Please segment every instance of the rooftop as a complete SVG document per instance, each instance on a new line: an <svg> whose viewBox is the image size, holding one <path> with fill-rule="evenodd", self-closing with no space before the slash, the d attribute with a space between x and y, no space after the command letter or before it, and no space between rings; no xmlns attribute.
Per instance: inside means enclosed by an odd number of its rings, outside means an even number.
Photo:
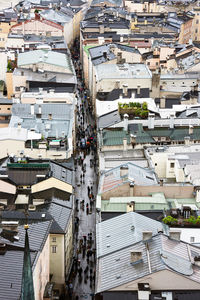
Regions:
<svg viewBox="0 0 200 300"><path fill-rule="evenodd" d="M200 253L200 248L193 246L181 241L176 241L161 233L159 233L148 242L148 251L145 243L141 240L129 246L119 249L116 251L108 254L99 258L97 266L97 273L98 271L96 290L97 293L109 290L123 285L128 283L130 284L136 280L142 280L143 277L148 276L154 277L156 272L166 270L174 273L178 276L184 277L186 279L190 279L189 282L194 282L200 285L200 267L193 264L195 255L199 257ZM141 250L142 254L142 261L136 264L132 265L130 259L130 251L135 251ZM179 289L185 289L184 285L180 285ZM158 285L154 285L154 290L158 290ZM148 228L148 222L147 224L147 230ZM191 253L191 258L189 254L189 253Z"/></svg>
<svg viewBox="0 0 200 300"><path fill-rule="evenodd" d="M97 224L96 226L97 238L97 258L106 256L119 250L130 246L136 243L142 239L142 232L148 230L153 232L153 236L156 235L160 231L168 231L168 226L166 226L161 223L134 212L130 212L111 219Z"/></svg>
<svg viewBox="0 0 200 300"><path fill-rule="evenodd" d="M123 164L117 167L103 173L100 178L99 183L99 189L98 193L101 194L105 192L113 189L128 182L132 183L132 182L136 185L156 185L157 181L155 173L151 170L140 167L130 162L126 164Z"/></svg>
<svg viewBox="0 0 200 300"><path fill-rule="evenodd" d="M123 78L142 78L144 79L149 78L149 80L152 76L150 71L146 65L142 64L129 64L126 63L122 64L113 64L99 65L95 66L97 80L109 79L114 78L112 79Z"/></svg>
<svg viewBox="0 0 200 300"><path fill-rule="evenodd" d="M43 50L36 50L32 51L28 51L23 53L19 53L18 58L18 67L20 68L27 65L31 65L43 63L58 66L64 69L68 69L70 73L73 73L73 71L70 58L65 54L53 51Z"/></svg>

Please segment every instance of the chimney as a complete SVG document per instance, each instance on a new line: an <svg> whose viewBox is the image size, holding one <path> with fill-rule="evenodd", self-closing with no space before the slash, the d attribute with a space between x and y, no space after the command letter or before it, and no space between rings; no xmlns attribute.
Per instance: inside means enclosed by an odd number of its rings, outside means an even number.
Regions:
<svg viewBox="0 0 200 300"><path fill-rule="evenodd" d="M124 39L123 36L120 36L120 43L122 43Z"/></svg>
<svg viewBox="0 0 200 300"><path fill-rule="evenodd" d="M169 234L169 238L175 240L180 241L181 231L182 230L171 230L170 228Z"/></svg>
<svg viewBox="0 0 200 300"><path fill-rule="evenodd" d="M103 53L103 56L106 60L107 58L107 52L105 50Z"/></svg>
<svg viewBox="0 0 200 300"><path fill-rule="evenodd" d="M141 91L141 86L137 86L137 94L139 95Z"/></svg>
<svg viewBox="0 0 200 300"><path fill-rule="evenodd" d="M184 138L184 143L187 147L190 143L190 138L191 137L187 136L185 137Z"/></svg>
<svg viewBox="0 0 200 300"><path fill-rule="evenodd" d="M160 179L160 186L163 186L163 179Z"/></svg>
<svg viewBox="0 0 200 300"><path fill-rule="evenodd" d="M18 126L18 127L16 128L21 129L21 123L19 121Z"/></svg>
<svg viewBox="0 0 200 300"><path fill-rule="evenodd" d="M149 113L148 118L148 129L154 129L154 126L155 114L151 113Z"/></svg>
<svg viewBox="0 0 200 300"><path fill-rule="evenodd" d="M120 168L120 177L127 177L128 175L128 166L126 165L122 165Z"/></svg>
<svg viewBox="0 0 200 300"><path fill-rule="evenodd" d="M52 114L48 114L48 120L52 120Z"/></svg>
<svg viewBox="0 0 200 300"><path fill-rule="evenodd" d="M148 241L152 238L152 231L143 231L142 233L143 237L143 241L147 242Z"/></svg>
<svg viewBox="0 0 200 300"><path fill-rule="evenodd" d="M127 212L134 212L135 210L135 202L133 201L129 202L131 203L127 203Z"/></svg>
<svg viewBox="0 0 200 300"><path fill-rule="evenodd" d="M132 147L133 145L133 148L136 143L136 135L130 134L131 141Z"/></svg>
<svg viewBox="0 0 200 300"><path fill-rule="evenodd" d="M149 283L138 283L138 300L148 300L150 299L151 291ZM163 298L159 298L160 299L164 299ZM157 300L158 298L156 297Z"/></svg>
<svg viewBox="0 0 200 300"><path fill-rule="evenodd" d="M122 53L120 52L118 53L117 54L117 64L120 64L122 59Z"/></svg>
<svg viewBox="0 0 200 300"><path fill-rule="evenodd" d="M41 114L42 113L41 109L41 105L39 105L38 109L38 113Z"/></svg>
<svg viewBox="0 0 200 300"><path fill-rule="evenodd" d="M12 231L18 232L18 226L19 222L17 221L3 221L1 222L2 228L2 229Z"/></svg>
<svg viewBox="0 0 200 300"><path fill-rule="evenodd" d="M133 194L135 184L133 180L132 183L131 181L129 185L130 189L130 197L133 197L134 192Z"/></svg>
<svg viewBox="0 0 200 300"><path fill-rule="evenodd" d="M130 264L133 265L138 264L142 262L142 250L133 250L131 251L130 252Z"/></svg>
<svg viewBox="0 0 200 300"><path fill-rule="evenodd" d="M126 98L128 95L128 84L123 84L123 93Z"/></svg>
<svg viewBox="0 0 200 300"><path fill-rule="evenodd" d="M102 34L104 33L104 25L100 25L99 29L99 33Z"/></svg>
<svg viewBox="0 0 200 300"><path fill-rule="evenodd" d="M170 129L173 129L174 127L174 114L170 114Z"/></svg>
<svg viewBox="0 0 200 300"><path fill-rule="evenodd" d="M161 99L160 97L160 108L165 108L166 106L166 99L164 95Z"/></svg>
<svg viewBox="0 0 200 300"><path fill-rule="evenodd" d="M123 125L124 125L123 129L124 131L128 131L128 121L129 115L128 114L124 114L123 119L124 117L123 121Z"/></svg>
<svg viewBox="0 0 200 300"><path fill-rule="evenodd" d="M34 115L34 104L31 104L31 115Z"/></svg>
<svg viewBox="0 0 200 300"><path fill-rule="evenodd" d="M123 151L126 152L127 150L127 138L123 138Z"/></svg>
<svg viewBox="0 0 200 300"><path fill-rule="evenodd" d="M189 135L192 135L193 133L194 127L191 125L189 125Z"/></svg>

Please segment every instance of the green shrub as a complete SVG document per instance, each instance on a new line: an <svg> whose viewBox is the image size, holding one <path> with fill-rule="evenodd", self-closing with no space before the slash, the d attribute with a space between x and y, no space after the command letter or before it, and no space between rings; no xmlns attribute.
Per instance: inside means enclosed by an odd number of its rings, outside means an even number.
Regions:
<svg viewBox="0 0 200 300"><path fill-rule="evenodd" d="M179 222L178 221L177 219L172 217L173 216L168 216L162 219L163 223L167 224L168 225L175 225Z"/></svg>

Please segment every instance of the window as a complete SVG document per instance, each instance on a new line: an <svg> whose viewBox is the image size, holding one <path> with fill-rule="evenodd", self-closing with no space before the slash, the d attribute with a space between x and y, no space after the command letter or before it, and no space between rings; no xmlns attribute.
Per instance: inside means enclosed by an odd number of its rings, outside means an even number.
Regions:
<svg viewBox="0 0 200 300"><path fill-rule="evenodd" d="M56 237L52 237L52 242L56 242Z"/></svg>
<svg viewBox="0 0 200 300"><path fill-rule="evenodd" d="M196 20L196 24L199 24L199 20Z"/></svg>
<svg viewBox="0 0 200 300"><path fill-rule="evenodd" d="M174 163L170 163L170 168L174 168Z"/></svg>
<svg viewBox="0 0 200 300"><path fill-rule="evenodd" d="M194 243L195 241L195 237L190 237L190 243Z"/></svg>
<svg viewBox="0 0 200 300"><path fill-rule="evenodd" d="M57 246L53 246L51 247L52 249L52 253L56 253L57 251Z"/></svg>
<svg viewBox="0 0 200 300"><path fill-rule="evenodd" d="M198 33L198 29L195 29L195 33Z"/></svg>
<svg viewBox="0 0 200 300"><path fill-rule="evenodd" d="M15 87L15 91L20 91L20 87Z"/></svg>
<svg viewBox="0 0 200 300"><path fill-rule="evenodd" d="M155 163L155 166L157 166L157 163Z"/></svg>
<svg viewBox="0 0 200 300"><path fill-rule="evenodd" d="M7 108L7 110L10 110L10 108Z"/></svg>
<svg viewBox="0 0 200 300"><path fill-rule="evenodd" d="M156 66L160 65L158 64L160 63L156 62Z"/></svg>

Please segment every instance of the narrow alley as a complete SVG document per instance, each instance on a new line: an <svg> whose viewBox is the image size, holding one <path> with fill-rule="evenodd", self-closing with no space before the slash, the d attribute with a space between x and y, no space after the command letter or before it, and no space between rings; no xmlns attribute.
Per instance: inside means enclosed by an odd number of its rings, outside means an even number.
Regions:
<svg viewBox="0 0 200 300"><path fill-rule="evenodd" d="M79 47L76 45L77 52L73 54L75 68L77 73L78 81L78 91L77 116L76 141L75 174L75 253L73 271L74 276L70 283L68 288L70 299L94 299L95 271L95 256L96 252L95 237L95 204L97 175L96 174L96 163L97 159L96 152L96 133L94 119L92 112L92 108L88 96L81 79L80 64L78 52Z"/></svg>

